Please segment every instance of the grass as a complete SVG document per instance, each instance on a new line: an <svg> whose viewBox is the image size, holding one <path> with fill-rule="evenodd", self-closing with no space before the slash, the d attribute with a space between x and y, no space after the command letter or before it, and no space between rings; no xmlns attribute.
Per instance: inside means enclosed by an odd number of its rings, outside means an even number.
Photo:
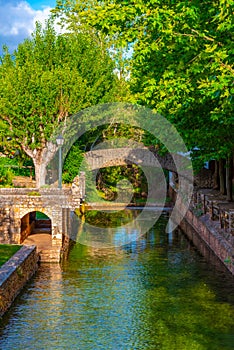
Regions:
<svg viewBox="0 0 234 350"><path fill-rule="evenodd" d="M21 247L20 245L1 244L0 244L0 267L12 257Z"/></svg>

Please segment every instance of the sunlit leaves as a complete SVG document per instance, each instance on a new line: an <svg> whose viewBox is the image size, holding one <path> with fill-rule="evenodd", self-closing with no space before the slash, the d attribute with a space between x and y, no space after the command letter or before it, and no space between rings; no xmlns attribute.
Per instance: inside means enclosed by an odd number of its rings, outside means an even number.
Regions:
<svg viewBox="0 0 234 350"><path fill-rule="evenodd" d="M0 74L1 87L0 92L0 111L1 117L5 122L19 146L23 144L31 148L43 148L58 124L77 111L110 98L116 81L113 72L113 64L105 50L95 38L87 34L71 34L57 35L50 20L44 30L39 23L31 38L20 44L12 57L6 49L1 59Z"/></svg>
<svg viewBox="0 0 234 350"><path fill-rule="evenodd" d="M134 52L129 59L131 63L131 87L136 102L157 110L171 120L177 127L183 136L189 148L196 146L204 150L207 157L225 156L225 151L219 152L222 148L228 153L232 153L233 143L229 142L234 132L233 116L233 84L234 78L233 57L233 10L234 0L213 0L209 2L202 2L197 0L185 1L147 0L117 1L90 1L86 7L82 1L76 0L74 6L67 15L68 24L75 26L73 13L80 19L76 24L84 23L95 31L102 32L108 40L112 40L115 47L126 47L131 44ZM65 10L67 5L65 0L63 5ZM225 125L226 137L223 131ZM61 7L56 10L61 11Z"/></svg>

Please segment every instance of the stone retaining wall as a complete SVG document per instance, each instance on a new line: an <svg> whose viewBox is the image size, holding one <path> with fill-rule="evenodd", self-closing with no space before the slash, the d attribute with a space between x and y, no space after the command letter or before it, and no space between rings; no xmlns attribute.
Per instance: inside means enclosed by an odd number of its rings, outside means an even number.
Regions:
<svg viewBox="0 0 234 350"><path fill-rule="evenodd" d="M0 269L0 317L4 314L11 305L14 300L26 283L34 274L38 267L38 256L35 246L22 246L22 248L13 255Z"/></svg>
<svg viewBox="0 0 234 350"><path fill-rule="evenodd" d="M208 215L204 215L200 217L195 216L195 214L190 210L188 210L182 222L179 223L179 225L187 235L196 247L196 242L200 237L204 243L215 255L230 272L234 275L234 248L220 233L217 229L214 224L210 219ZM178 214L178 218L180 217L179 208L183 208L184 205L182 200L180 198L178 206L173 210L177 210ZM169 192L173 200L175 200L176 193L170 188ZM191 226L192 230L188 227ZM201 245L200 243L199 249Z"/></svg>

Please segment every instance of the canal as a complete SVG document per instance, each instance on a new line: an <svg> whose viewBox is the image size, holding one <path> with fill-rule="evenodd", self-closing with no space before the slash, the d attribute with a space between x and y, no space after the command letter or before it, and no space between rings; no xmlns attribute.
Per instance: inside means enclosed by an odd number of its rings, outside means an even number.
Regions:
<svg viewBox="0 0 234 350"><path fill-rule="evenodd" d="M53 350L57 349L106 350L148 350L232 350L234 342L234 286L232 277L222 269L208 262L187 239L183 232L178 229L168 234L165 231L169 213L165 212L151 229L137 240L124 246L108 249L98 249L78 244L74 245L67 260L60 264L42 264L36 274L16 300L11 309L0 321L0 349L5 350Z"/></svg>

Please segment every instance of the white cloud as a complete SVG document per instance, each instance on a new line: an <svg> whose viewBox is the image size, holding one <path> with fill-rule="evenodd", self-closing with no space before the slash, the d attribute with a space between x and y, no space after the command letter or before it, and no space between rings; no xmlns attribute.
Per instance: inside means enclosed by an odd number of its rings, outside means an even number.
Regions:
<svg viewBox="0 0 234 350"><path fill-rule="evenodd" d="M26 1L22 1L12 0L5 2L4 0L0 0L0 48L2 48L2 45L6 44L11 52L18 47L16 46L30 35L33 31L35 27L35 22L38 21L42 23L49 17L50 13L50 7L45 7L41 10L34 10Z"/></svg>

